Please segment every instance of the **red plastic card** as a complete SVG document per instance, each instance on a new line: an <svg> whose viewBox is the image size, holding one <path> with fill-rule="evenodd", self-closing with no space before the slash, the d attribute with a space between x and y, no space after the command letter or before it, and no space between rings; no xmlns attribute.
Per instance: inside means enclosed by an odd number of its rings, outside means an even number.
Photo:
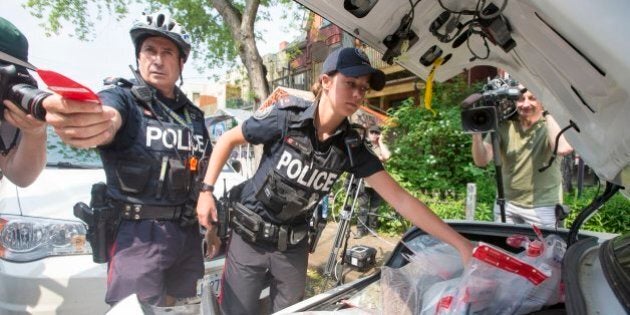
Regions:
<svg viewBox="0 0 630 315"><path fill-rule="evenodd" d="M50 90L60 95L65 98L74 100L95 102L100 104L101 103L99 98L93 91L69 78L66 77L54 71L38 69L37 73L46 84Z"/></svg>

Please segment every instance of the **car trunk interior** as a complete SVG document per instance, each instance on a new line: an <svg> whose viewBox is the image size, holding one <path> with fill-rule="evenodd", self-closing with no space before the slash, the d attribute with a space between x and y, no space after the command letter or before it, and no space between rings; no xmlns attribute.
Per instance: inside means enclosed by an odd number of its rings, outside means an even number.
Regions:
<svg viewBox="0 0 630 315"><path fill-rule="evenodd" d="M325 300L316 302L316 307L302 309L304 311L310 310L325 311L347 310L351 314L351 309L355 307L369 309L374 309L381 299L380 286L383 271L379 271L372 275L347 285L350 287L339 290L331 290L329 295ZM455 229L473 242L481 242L493 245L513 254L517 254L523 250L511 247L506 244L507 237L518 234L534 239L536 235L532 228L527 226L511 225L499 225L491 223L475 222L449 222ZM404 235L387 260L385 266L399 269L409 263L407 257L413 253L403 243L407 244L420 237L426 235L422 230L413 229ZM547 306L533 314L565 314L565 306L563 302L552 306ZM566 240L569 234L569 230L563 228L558 230L550 229L542 229L543 235L556 234ZM580 241L588 236L579 235Z"/></svg>

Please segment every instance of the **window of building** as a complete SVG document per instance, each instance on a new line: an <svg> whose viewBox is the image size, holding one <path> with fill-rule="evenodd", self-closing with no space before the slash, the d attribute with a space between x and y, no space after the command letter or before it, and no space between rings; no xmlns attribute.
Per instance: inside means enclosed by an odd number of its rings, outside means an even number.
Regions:
<svg viewBox="0 0 630 315"><path fill-rule="evenodd" d="M297 89L308 90L307 84L308 84L307 76L307 72L302 72L293 76L293 80L294 86Z"/></svg>

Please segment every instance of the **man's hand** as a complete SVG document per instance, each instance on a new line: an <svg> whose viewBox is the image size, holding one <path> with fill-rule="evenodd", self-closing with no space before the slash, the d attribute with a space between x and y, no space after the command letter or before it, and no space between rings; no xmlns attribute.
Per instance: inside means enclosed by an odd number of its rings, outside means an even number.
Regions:
<svg viewBox="0 0 630 315"><path fill-rule="evenodd" d="M472 155L475 165L481 167L485 167L493 158L493 149L491 144L487 143L483 140L482 133L472 133Z"/></svg>
<svg viewBox="0 0 630 315"><path fill-rule="evenodd" d="M382 136L379 136L378 139L378 145L380 149L381 155L380 153L379 159L383 162L387 161L391 156L391 153L389 149L385 144Z"/></svg>
<svg viewBox="0 0 630 315"><path fill-rule="evenodd" d="M53 126L55 131L64 142L78 148L88 148L93 147L111 142L122 123L120 115L114 108L92 102L85 102L65 99L60 96L55 94L46 98L42 104L47 111L46 122Z"/></svg>
<svg viewBox="0 0 630 315"><path fill-rule="evenodd" d="M198 199L197 204L197 215L199 223L204 227L209 230L216 230L214 223L218 222L216 206L214 198L211 192L207 191L208 192L201 192ZM214 231L214 232L216 236L216 231Z"/></svg>
<svg viewBox="0 0 630 315"><path fill-rule="evenodd" d="M8 123L21 130L22 133L26 135L40 135L45 133L45 122L35 119L32 115L28 114L22 110L15 104L7 100L6 99L3 103L7 109L4 113L4 117Z"/></svg>

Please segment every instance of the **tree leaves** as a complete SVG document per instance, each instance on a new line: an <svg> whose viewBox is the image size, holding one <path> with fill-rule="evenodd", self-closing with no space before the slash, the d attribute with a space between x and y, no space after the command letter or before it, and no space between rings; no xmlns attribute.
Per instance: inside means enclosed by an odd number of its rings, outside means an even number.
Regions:
<svg viewBox="0 0 630 315"><path fill-rule="evenodd" d="M174 17L192 36L193 56L202 70L223 67L230 68L236 65L238 56L247 70L252 90L261 98L265 98L269 92L265 87L266 78L262 72L262 61L255 43L262 35L255 32L254 21L270 19L268 9L275 6L284 7L283 14L288 20L278 25L293 25L299 17L299 12L305 12L290 0L236 0L232 1L220 0L78 0L28 0L24 5L32 15L44 21L42 25L48 35L59 34L66 21L74 26L74 33L80 40L89 40L94 34L95 23L103 18L104 14L115 17L118 21L127 15L129 7L138 4L147 8L146 12L169 11ZM249 24L250 14L252 18Z"/></svg>
<svg viewBox="0 0 630 315"><path fill-rule="evenodd" d="M460 109L458 105L464 97L476 90L465 86L463 79L457 78L450 82L441 84L436 84L433 108L437 111L436 115L420 107L414 106L413 99L408 99L399 107L390 112L394 126L387 130L394 142L391 146L394 150L394 154L387 164L388 170L408 186L416 190L435 191L443 195L451 193L460 194L466 190L466 183L473 182L480 176L488 176L488 171L481 169L473 169L470 150L471 136L463 133L461 129Z"/></svg>

